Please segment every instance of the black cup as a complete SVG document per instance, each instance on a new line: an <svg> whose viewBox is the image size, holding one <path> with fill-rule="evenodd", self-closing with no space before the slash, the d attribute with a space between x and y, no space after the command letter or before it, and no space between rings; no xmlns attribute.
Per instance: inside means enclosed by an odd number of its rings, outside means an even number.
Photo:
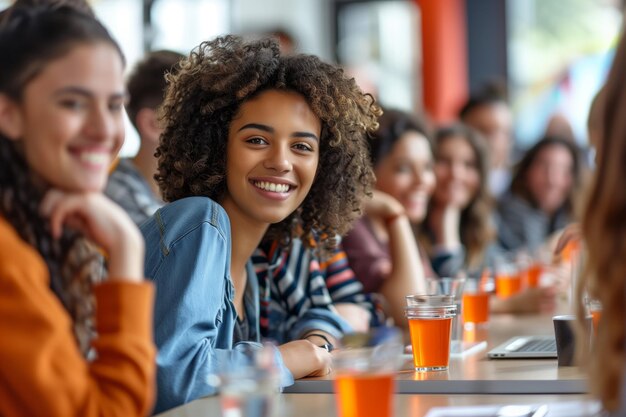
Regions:
<svg viewBox="0 0 626 417"><path fill-rule="evenodd" d="M558 366L574 366L575 350L576 345L574 329L575 328L577 319L575 315L561 315L553 317L555 335L557 351ZM590 328L591 324L591 317L587 317L584 324Z"/></svg>

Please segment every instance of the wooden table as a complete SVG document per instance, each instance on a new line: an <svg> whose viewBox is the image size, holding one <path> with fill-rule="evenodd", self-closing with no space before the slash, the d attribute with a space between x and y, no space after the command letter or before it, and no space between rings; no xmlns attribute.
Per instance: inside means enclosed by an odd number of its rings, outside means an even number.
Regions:
<svg viewBox="0 0 626 417"><path fill-rule="evenodd" d="M461 359L451 359L449 370L445 372L418 373L413 370L411 360L408 356L396 380L396 393L459 394L580 394L588 392L585 376L578 367L558 367L556 359L503 359L491 360L486 357L487 351L510 338L519 335L553 335L552 314L522 316L504 315L492 316L488 327L465 333L464 338L474 341L487 340L487 349ZM307 378L299 380L284 391L290 393L332 393L334 373L320 378Z"/></svg>
<svg viewBox="0 0 626 417"><path fill-rule="evenodd" d="M590 397L583 395L419 395L414 394L410 395L396 395L394 417L423 417L432 407L485 405L528 404L553 404L553 408L560 403L572 401L588 401ZM337 416L334 394L283 394L278 397L277 409L274 415L284 417L332 417ZM220 417L220 397L208 397L200 399L158 415L158 417Z"/></svg>

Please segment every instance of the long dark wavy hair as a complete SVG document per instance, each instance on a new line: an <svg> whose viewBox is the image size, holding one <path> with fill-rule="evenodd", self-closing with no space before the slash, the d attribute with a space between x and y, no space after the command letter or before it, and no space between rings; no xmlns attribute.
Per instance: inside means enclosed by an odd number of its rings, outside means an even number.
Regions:
<svg viewBox="0 0 626 417"><path fill-rule="evenodd" d="M575 207L575 200L580 184L581 172L578 150L574 144L566 139L558 137L547 137L540 140L527 151L522 158L513 169L513 174L510 189L513 194L520 197L525 200L533 206L538 207L538 202L528 187L527 180L527 176L530 169L537 158L544 149L553 146L558 146L567 150L572 158L572 176L573 180L571 190L560 209L570 216L573 216Z"/></svg>
<svg viewBox="0 0 626 417"><path fill-rule="evenodd" d="M295 92L303 96L322 124L318 172L311 189L300 208L283 221L270 227L266 236L287 245L294 236L301 237L305 243L313 242L316 236L323 238L345 233L354 219L360 214L363 199L369 192L374 180L364 136L377 128L377 118L381 112L371 95L365 94L359 89L354 80L346 77L343 70L309 55L281 55L277 40L267 39L247 42L236 36L224 36L201 44L182 62L176 74L169 74L169 84L161 114L165 127L157 153L160 168L156 177L166 202L190 196L207 196L219 202L226 192L226 149L229 125L243 103L264 91L272 89ZM333 239L324 239L330 248Z"/></svg>
<svg viewBox="0 0 626 417"><path fill-rule="evenodd" d="M491 219L494 202L489 190L488 181L489 164L487 147L482 137L477 131L462 123L458 123L439 129L435 135L434 157L436 161L439 157L439 149L443 143L450 139L461 138L465 140L473 150L480 179L478 190L469 203L461 212L460 223L460 239L467 251L467 257L466 262L469 267L474 268L484 261L485 251L495 237L495 228ZM428 215L424 224L428 225Z"/></svg>
<svg viewBox="0 0 626 417"><path fill-rule="evenodd" d="M40 216L38 209L47 185L33 181L33 175L17 144L0 133L0 215L10 223L21 237L38 251L45 261L50 274L50 287L73 319L74 333L82 352L86 355L89 349L93 326L94 301L92 294L92 284L103 276L101 256L86 240L76 233L66 229L58 241L52 238L47 220ZM106 43L112 46L123 56L119 47L102 24L95 19L86 3L78 1L19 1L2 12L0 18L0 93L19 103L25 88L49 63L62 57L78 45Z"/></svg>
<svg viewBox="0 0 626 417"><path fill-rule="evenodd" d="M389 108L383 108L383 115L378 119L379 127L369 139L370 153L370 159L374 167L386 156L390 153L398 140L405 134L411 132L415 132L424 136L432 149L431 133L425 121L417 115L406 112L401 110Z"/></svg>

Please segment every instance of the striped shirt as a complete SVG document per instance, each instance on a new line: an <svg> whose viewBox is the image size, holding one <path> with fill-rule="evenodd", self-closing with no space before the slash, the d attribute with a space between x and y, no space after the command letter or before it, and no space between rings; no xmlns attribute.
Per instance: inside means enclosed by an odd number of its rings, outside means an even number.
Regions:
<svg viewBox="0 0 626 417"><path fill-rule="evenodd" d="M105 194L124 209L138 226L146 220L164 204L158 196L154 194L149 184L130 159L120 159L114 171L110 174L107 185L105 190Z"/></svg>
<svg viewBox="0 0 626 417"><path fill-rule="evenodd" d="M356 303L370 312L372 317L370 325L375 326L383 322L382 309L374 294L364 294L361 285L348 265L346 253L339 248L335 249L329 258L321 262L312 249L305 247L300 239L294 239L288 248L283 248L276 241L262 243L252 256L252 260L259 283L260 295L260 324L262 336L282 342L281 335L288 334L294 339L302 335L292 329L303 315L312 315L336 325L343 321L337 313L333 303Z"/></svg>

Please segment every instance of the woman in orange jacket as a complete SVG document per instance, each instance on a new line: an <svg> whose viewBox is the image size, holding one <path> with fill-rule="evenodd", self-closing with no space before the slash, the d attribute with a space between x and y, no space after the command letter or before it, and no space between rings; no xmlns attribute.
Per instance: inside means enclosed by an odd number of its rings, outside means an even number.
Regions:
<svg viewBox="0 0 626 417"><path fill-rule="evenodd" d="M110 165L124 139L123 106L126 95L123 76L124 60L119 47L87 7L77 2L20 0L0 14L0 212L0 335L0 416L65 416L146 415L152 407L155 351L151 337L152 286L142 280L144 244L140 234L126 213L102 194ZM108 279L100 261L102 251L107 256Z"/></svg>

